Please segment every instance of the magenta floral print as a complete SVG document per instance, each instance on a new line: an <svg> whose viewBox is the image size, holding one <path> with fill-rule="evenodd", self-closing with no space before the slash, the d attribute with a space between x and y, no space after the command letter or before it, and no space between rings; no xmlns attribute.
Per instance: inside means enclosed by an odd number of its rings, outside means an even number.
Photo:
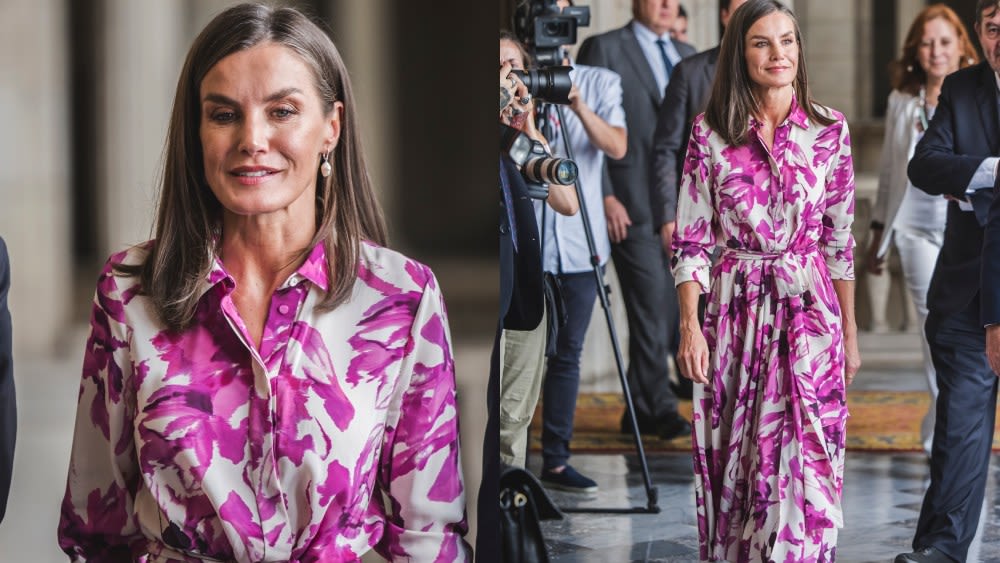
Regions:
<svg viewBox="0 0 1000 563"><path fill-rule="evenodd" d="M305 262L273 295L259 349L252 341L230 298L236 284L217 259L205 280L193 327L179 334L164 331L133 278L113 274L114 264L141 262L151 242L111 257L99 279L85 356L73 448L58 534L60 546L72 561L356 561L373 548L389 560L447 562L472 560L466 534L465 499L459 453L454 368L444 302L431 270L395 252L363 243L358 279L349 300L332 311L318 311L316 305L327 285L324 247L318 244Z"/></svg>
<svg viewBox="0 0 1000 563"><path fill-rule="evenodd" d="M695 280L709 296L703 328L710 349L709 386L695 385L693 426L696 503L701 559L708 561L751 562L829 562L835 560L837 531L843 524L841 500L847 406L845 394L841 310L832 279L853 280L853 239L850 233L854 209L854 177L847 123L840 113L818 107L836 121L827 127L812 123L793 99L791 114L776 130L770 151L757 134L759 123L751 121L749 140L744 146L729 146L707 126L702 115L695 120L687 151L678 206L672 269L677 284Z"/></svg>

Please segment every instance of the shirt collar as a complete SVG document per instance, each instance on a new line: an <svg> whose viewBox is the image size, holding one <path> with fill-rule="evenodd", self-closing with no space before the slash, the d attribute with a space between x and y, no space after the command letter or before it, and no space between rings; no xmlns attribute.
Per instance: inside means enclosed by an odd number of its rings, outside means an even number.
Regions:
<svg viewBox="0 0 1000 563"><path fill-rule="evenodd" d="M667 42L671 41L669 31L661 35L658 35L652 30L638 20L632 19L632 26L633 32L639 36L639 40L642 41L654 42L659 39L662 39Z"/></svg>
<svg viewBox="0 0 1000 563"><path fill-rule="evenodd" d="M323 291L327 291L329 286L326 265L326 253L324 244L321 240L312 249L303 264L279 287L283 288L295 285L304 279L311 282ZM225 286L227 293L235 288L235 281L225 269L217 253L213 252L211 268L205 278L199 292L202 296L211 288L221 283Z"/></svg>
<svg viewBox="0 0 1000 563"><path fill-rule="evenodd" d="M803 129L808 128L808 116L798 103L797 100L797 96L793 93L790 112L785 121L778 126L783 126L787 123L791 123L796 125ZM751 116L750 119L752 128L756 128L759 127L760 123L755 117Z"/></svg>

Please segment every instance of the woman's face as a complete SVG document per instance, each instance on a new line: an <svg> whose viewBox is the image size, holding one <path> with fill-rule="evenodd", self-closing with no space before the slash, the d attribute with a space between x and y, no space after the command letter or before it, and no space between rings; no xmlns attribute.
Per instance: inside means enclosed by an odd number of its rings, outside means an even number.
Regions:
<svg viewBox="0 0 1000 563"><path fill-rule="evenodd" d="M923 34L917 50L917 60L929 78L939 80L958 69L961 55L957 32L954 26L942 18L936 18L925 22Z"/></svg>
<svg viewBox="0 0 1000 563"><path fill-rule="evenodd" d="M500 66L505 62L509 62L512 68L518 70L523 70L525 66L523 58L520 49L511 41L505 39L499 41L500 55Z"/></svg>
<svg viewBox="0 0 1000 563"><path fill-rule="evenodd" d="M757 88L765 90L789 86L794 82L797 72L799 49L795 34L795 25L791 18L781 12L775 12L756 20L748 30L745 40L746 63L750 79Z"/></svg>
<svg viewBox="0 0 1000 563"><path fill-rule="evenodd" d="M240 216L259 216L285 212L299 219L307 217L311 226L314 217L316 179L321 154L334 148L339 137L343 104L338 101L330 115L325 115L312 73L306 63L291 49L274 43L263 43L223 58L210 69L200 85L201 118L200 131L206 180L213 193L228 212Z"/></svg>

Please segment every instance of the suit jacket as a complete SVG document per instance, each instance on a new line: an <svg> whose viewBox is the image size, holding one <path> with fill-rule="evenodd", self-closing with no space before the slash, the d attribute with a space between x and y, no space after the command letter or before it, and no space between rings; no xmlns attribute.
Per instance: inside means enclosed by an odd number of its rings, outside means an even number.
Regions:
<svg viewBox="0 0 1000 563"><path fill-rule="evenodd" d="M661 224L675 220L679 180L693 120L699 114L704 112L710 96L720 49L718 46L684 59L674 68L661 105L653 139L652 170L651 174L654 182L653 203L656 216Z"/></svg>
<svg viewBox="0 0 1000 563"><path fill-rule="evenodd" d="M12 334L11 319L8 308L7 299L10 282L9 263L6 245L0 237L0 521L2 521L5 513L12 476L16 429L16 409L12 357Z"/></svg>
<svg viewBox="0 0 1000 563"><path fill-rule="evenodd" d="M533 204L528 195L527 187L516 164L506 154L500 157L500 175L510 189L513 209L514 228L510 225L504 198L501 197L500 260L500 316L503 328L515 330L531 330L538 326L544 311L544 298L542 265L538 229ZM517 246L515 250L511 232L516 230Z"/></svg>
<svg viewBox="0 0 1000 563"><path fill-rule="evenodd" d="M656 230L665 222L661 210L654 208L654 201L659 201L660 197L653 199L654 181L651 175L652 142L663 94L657 86L654 75L633 31L631 22L626 26L587 38L580 47L577 58L581 64L604 67L620 74L623 91L623 106L626 115L627 133L627 153L621 160L606 162L608 175L603 188L605 195L614 195L626 208L632 223L632 229L641 228ZM674 46L682 58L695 54L694 46L673 40Z"/></svg>
<svg viewBox="0 0 1000 563"><path fill-rule="evenodd" d="M997 90L994 73L986 62L957 71L945 78L940 95L937 108L928 130L918 143L907 170L910 181L918 188L932 195L950 195L961 199L977 169L985 158L997 154L1000 147L1000 128L997 109ZM943 244L928 291L927 302L929 311L945 315L961 311L978 295L980 286L980 270L984 231L973 212L962 211L954 201L948 203L947 221Z"/></svg>

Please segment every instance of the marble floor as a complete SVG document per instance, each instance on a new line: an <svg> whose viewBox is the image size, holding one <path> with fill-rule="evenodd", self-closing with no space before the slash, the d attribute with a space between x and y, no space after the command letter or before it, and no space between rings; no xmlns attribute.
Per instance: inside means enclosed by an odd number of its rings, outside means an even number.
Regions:
<svg viewBox="0 0 1000 563"><path fill-rule="evenodd" d="M563 520L543 521L543 531L554 563L698 562L698 551L691 458L689 453L647 454L650 480L658 495L659 513L608 514L604 513L566 513ZM885 454L849 451L846 458L844 497L845 525L838 540L837 561L845 563L891 562L897 553L909 551L922 497L929 480L927 458L921 453ZM624 455L574 455L570 461L576 469L597 481L601 490L591 496L551 491L551 497L559 507L568 509L647 508L646 487L637 455ZM876 390L925 390L914 334L865 335L862 340L862 369L854 383L858 388ZM1000 562L1000 456L994 455L978 533L969 555L968 562ZM532 455L527 465L536 475L540 473L540 456Z"/></svg>

